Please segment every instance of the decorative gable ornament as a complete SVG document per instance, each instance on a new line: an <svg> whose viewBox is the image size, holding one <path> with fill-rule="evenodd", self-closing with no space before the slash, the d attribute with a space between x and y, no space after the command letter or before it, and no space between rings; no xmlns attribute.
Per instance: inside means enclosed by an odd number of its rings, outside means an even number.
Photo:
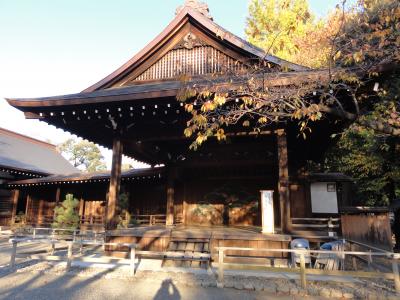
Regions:
<svg viewBox="0 0 400 300"><path fill-rule="evenodd" d="M207 43L199 39L194 33L190 32L184 36L181 40L182 41L178 42L174 49L180 49L184 48L190 50L194 48L194 47L205 46L207 45Z"/></svg>
<svg viewBox="0 0 400 300"><path fill-rule="evenodd" d="M200 2L196 0L186 0L184 5L180 6L176 9L176 15L177 15L186 7L192 8L193 9L199 12L208 18L212 20L213 20L212 16L210 15L209 10L208 4L204 3L205 2Z"/></svg>

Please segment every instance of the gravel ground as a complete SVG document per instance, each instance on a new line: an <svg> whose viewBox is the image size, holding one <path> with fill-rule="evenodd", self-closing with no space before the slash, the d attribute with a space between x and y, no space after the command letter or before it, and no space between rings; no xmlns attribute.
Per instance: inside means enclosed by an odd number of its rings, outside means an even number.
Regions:
<svg viewBox="0 0 400 300"><path fill-rule="evenodd" d="M400 299L384 287L372 286L370 282L358 283L337 283L325 281L321 282L309 282L307 289L300 289L298 280L263 278L251 276L225 276L225 288L217 288L215 275L175 272L165 272L139 271L134 277L130 276L128 268L105 269L73 267L66 273L65 263L54 264L47 262L39 262L34 260L20 265L16 271L12 272L7 268L0 269L0 299L110 299L118 299L122 297L129 299L303 299L307 296L307 299Z"/></svg>
<svg viewBox="0 0 400 300"><path fill-rule="evenodd" d="M228 289L221 289L213 287L189 286L181 285L166 277L165 279L157 278L150 281L140 278L131 280L93 276L88 277L76 276L69 274L59 275L51 273L35 272L19 272L0 277L0 299L55 299L59 300L66 299L162 299L238 299L244 300L251 299L292 299L294 297L270 295L263 292Z"/></svg>

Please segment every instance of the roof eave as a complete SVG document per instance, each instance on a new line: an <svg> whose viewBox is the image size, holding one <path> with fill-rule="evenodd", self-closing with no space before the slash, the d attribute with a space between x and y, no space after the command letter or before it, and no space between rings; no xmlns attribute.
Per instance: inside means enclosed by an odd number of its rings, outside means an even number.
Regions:
<svg viewBox="0 0 400 300"><path fill-rule="evenodd" d="M91 92L84 92L75 94L38 98L5 98L10 105L19 109L31 113L30 108L81 105L99 104L104 103L120 101L136 101L159 98L175 97L182 88L183 82L177 80L165 81L164 85L156 84L141 85L102 90ZM303 72L289 72L273 73L274 78L271 78L268 82L268 86L285 86L293 83L293 81L320 80L328 76L327 70L308 70ZM223 86L231 82L225 81L222 76L220 81L215 83Z"/></svg>

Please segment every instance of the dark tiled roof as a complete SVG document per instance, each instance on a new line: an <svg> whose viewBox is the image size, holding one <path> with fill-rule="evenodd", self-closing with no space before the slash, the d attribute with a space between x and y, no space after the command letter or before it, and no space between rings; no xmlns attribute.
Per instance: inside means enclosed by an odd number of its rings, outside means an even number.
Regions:
<svg viewBox="0 0 400 300"><path fill-rule="evenodd" d="M7 183L9 186L20 185L20 186L31 185L49 184L76 183L80 183L97 182L108 181L110 178L110 171L106 172L86 173L76 173L68 175L54 175L46 177L31 179L21 180ZM164 172L164 167L158 167L156 168L137 169L133 169L126 171L122 171L122 179L148 179L161 178Z"/></svg>
<svg viewBox="0 0 400 300"><path fill-rule="evenodd" d="M320 182L323 181L330 181L335 182L346 181L350 181L348 182L354 181L353 178L350 177L342 173L311 173L309 176L309 180L314 181Z"/></svg>
<svg viewBox="0 0 400 300"><path fill-rule="evenodd" d="M66 174L77 173L80 171L72 166L56 149L54 145L37 140L8 130L0 128L0 167L25 171L46 175L55 174Z"/></svg>

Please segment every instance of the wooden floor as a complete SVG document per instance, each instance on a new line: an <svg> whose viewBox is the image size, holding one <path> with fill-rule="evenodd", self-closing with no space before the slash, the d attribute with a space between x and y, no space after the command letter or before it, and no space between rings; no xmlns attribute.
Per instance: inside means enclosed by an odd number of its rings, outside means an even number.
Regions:
<svg viewBox="0 0 400 300"><path fill-rule="evenodd" d="M262 240L281 241L290 241L292 236L278 233L274 234L261 234L261 228L257 227L238 227L216 226L187 226L183 225L171 226L156 225L154 226L140 226L128 229L122 229L110 231L108 232L108 236L125 236L148 237L159 237L176 236L190 238L207 238L230 239Z"/></svg>
<svg viewBox="0 0 400 300"><path fill-rule="evenodd" d="M283 234L262 234L259 228L255 227L241 228L218 226L207 227L199 226L186 226L181 225L172 227L162 226L142 226L129 229L121 229L107 232L107 241L117 243L137 243L139 250L158 251L167 251L171 247L171 243L178 241L189 243L195 242L199 240L207 240L209 245L208 250L212 256L216 256L216 247L242 247L260 249L265 248L288 249L292 236ZM276 257L283 257L288 256L284 253L270 253L269 256ZM265 256L265 252L258 253L257 251L251 254L258 257L260 255Z"/></svg>

